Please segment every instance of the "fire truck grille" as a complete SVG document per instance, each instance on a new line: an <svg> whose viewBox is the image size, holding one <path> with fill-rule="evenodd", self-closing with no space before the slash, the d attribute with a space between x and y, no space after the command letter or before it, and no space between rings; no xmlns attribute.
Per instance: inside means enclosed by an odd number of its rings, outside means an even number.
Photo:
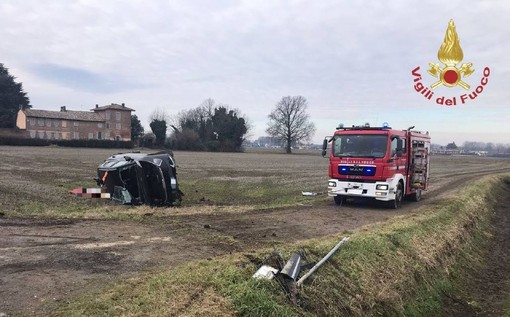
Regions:
<svg viewBox="0 0 510 317"><path fill-rule="evenodd" d="M339 166L338 167L338 173L341 175L351 175L370 176L374 176L376 171L376 167L374 166L345 166L341 165Z"/></svg>

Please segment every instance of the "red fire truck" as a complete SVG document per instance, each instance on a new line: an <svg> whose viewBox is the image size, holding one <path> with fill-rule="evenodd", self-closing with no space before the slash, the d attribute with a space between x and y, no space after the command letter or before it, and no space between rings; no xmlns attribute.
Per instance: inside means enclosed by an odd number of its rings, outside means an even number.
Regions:
<svg viewBox="0 0 510 317"><path fill-rule="evenodd" d="M386 204L392 208L399 208L404 197L408 197L415 201L419 201L423 191L427 190L429 178L430 137L428 132L413 131L414 126L406 130L397 130L390 128L386 122L382 127L370 127L369 125L346 127L339 125L333 136L324 140L322 155L326 156L328 143L331 143L329 174L328 195L334 197L335 204L342 205L348 197L362 197L373 198Z"/></svg>

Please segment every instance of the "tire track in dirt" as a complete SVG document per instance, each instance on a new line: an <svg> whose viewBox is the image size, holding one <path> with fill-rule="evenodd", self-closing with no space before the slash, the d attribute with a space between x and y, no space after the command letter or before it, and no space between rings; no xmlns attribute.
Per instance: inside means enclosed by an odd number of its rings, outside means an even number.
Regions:
<svg viewBox="0 0 510 317"><path fill-rule="evenodd" d="M385 208L373 201L352 201L340 207L335 205L332 201L326 202L321 202L311 206L300 206L262 210L255 210L236 215L229 214L209 215L175 216L182 225L199 227L205 226L219 233L229 236L241 242L248 247L254 247L267 246L269 242L274 244L318 237L350 230L369 224L386 220L392 217L414 212L419 212L418 208L437 200L482 176L510 172L510 167L472 172L444 174L445 178L425 194L420 202L414 202L404 201L401 208L397 210Z"/></svg>
<svg viewBox="0 0 510 317"><path fill-rule="evenodd" d="M172 266L197 258L212 257L234 251L234 246L209 239L208 233L199 233L176 224L154 225L118 221L74 220L62 225L61 220L21 219L0 219L0 313L42 316L47 316L48 312L40 311L42 306L58 302L70 294L80 293L84 288L93 288L111 281L120 276L127 276L159 266Z"/></svg>
<svg viewBox="0 0 510 317"><path fill-rule="evenodd" d="M435 185L431 186L431 189L426 192L428 196L434 195L440 197L443 195L453 191L469 182L469 181L473 181L480 177L491 175L506 173L510 173L510 167L506 167L508 168L485 169L477 171L473 171L458 173L447 173L443 174L440 180L436 181Z"/></svg>

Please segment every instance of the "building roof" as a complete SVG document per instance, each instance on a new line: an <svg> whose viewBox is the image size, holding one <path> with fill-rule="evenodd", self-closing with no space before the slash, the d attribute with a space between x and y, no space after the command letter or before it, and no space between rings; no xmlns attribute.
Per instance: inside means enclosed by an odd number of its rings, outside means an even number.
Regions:
<svg viewBox="0 0 510 317"><path fill-rule="evenodd" d="M72 120L79 121L86 121L103 122L104 120L100 115L94 112L84 111L68 111L70 110L60 111L39 110L33 109L27 109L23 110L27 117L47 118Z"/></svg>
<svg viewBox="0 0 510 317"><path fill-rule="evenodd" d="M127 111L135 111L134 109L126 107L125 104L120 104L122 105L112 103L112 104L104 106L99 107L97 104L96 107L90 110L93 111L103 110L110 109Z"/></svg>

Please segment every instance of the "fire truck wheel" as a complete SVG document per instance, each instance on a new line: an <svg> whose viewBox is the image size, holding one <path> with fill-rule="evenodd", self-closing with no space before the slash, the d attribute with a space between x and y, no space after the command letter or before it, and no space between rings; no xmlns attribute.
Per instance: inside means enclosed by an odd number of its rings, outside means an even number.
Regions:
<svg viewBox="0 0 510 317"><path fill-rule="evenodd" d="M345 201L345 197L341 196L342 195L338 195L334 197L334 200L336 204L337 205L342 206Z"/></svg>
<svg viewBox="0 0 510 317"><path fill-rule="evenodd" d="M422 191L421 189L417 189L415 193L411 195L411 200L417 202L421 200Z"/></svg>
<svg viewBox="0 0 510 317"><path fill-rule="evenodd" d="M403 187L401 182L399 182L396 189L395 194L395 199L388 202L390 208L395 209L396 209L400 208L403 197Z"/></svg>

